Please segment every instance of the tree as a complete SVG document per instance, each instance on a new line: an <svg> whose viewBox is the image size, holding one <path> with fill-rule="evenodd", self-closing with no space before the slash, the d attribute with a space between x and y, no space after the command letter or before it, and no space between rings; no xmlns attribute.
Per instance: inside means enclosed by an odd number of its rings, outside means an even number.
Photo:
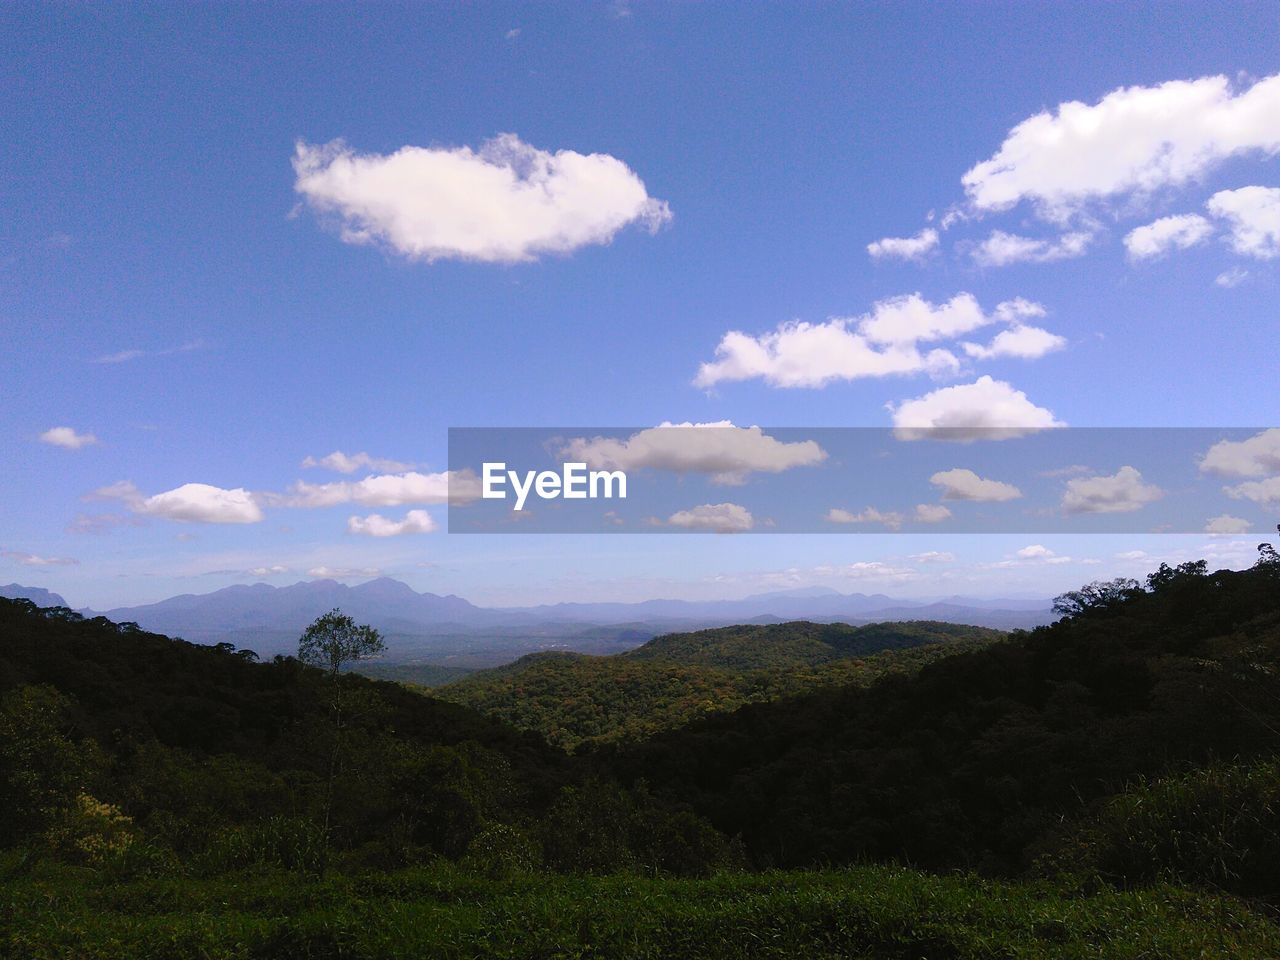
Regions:
<svg viewBox="0 0 1280 960"><path fill-rule="evenodd" d="M379 633L369 625L357 625L352 618L335 609L315 620L299 639L298 656L300 661L327 671L330 690L330 711L333 730L333 739L324 799L322 833L326 846L329 840L334 787L339 764L343 737L343 713L341 671L344 666L377 655L386 649Z"/></svg>
<svg viewBox="0 0 1280 960"><path fill-rule="evenodd" d="M1141 594L1140 584L1135 580L1127 578L1118 578L1108 581L1095 581L1078 590L1065 593L1055 598L1053 602L1053 612L1063 616L1072 617L1081 615L1087 612L1112 608Z"/></svg>

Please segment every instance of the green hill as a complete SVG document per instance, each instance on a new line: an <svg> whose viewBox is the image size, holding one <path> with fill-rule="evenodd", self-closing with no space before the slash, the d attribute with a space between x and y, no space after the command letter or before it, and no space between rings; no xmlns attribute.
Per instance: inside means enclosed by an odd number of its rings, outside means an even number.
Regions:
<svg viewBox="0 0 1280 960"><path fill-rule="evenodd" d="M1135 580L1096 584L1061 598L1060 608L1071 615L1051 626L929 663L916 673L886 677L866 688L844 686L704 717L680 729L613 749L601 761L626 779L645 779L693 805L723 831L742 838L756 863L781 865L891 858L928 866L1018 873L1030 865L1049 834L1139 777L1167 776L1210 763L1271 757L1280 749L1280 703L1273 681L1280 669L1280 564L1266 556L1252 571L1206 573L1203 563L1157 571L1142 589Z"/></svg>
<svg viewBox="0 0 1280 960"><path fill-rule="evenodd" d="M538 732L550 742L572 750L583 744L637 741L710 713L733 710L745 704L777 699L820 688L867 684L883 676L913 671L941 656L1002 639L1006 635L989 629L944 623L914 622L862 626L798 622L763 626L737 626L661 636L632 651L605 657L566 653L537 653L500 668L478 672L460 681L431 690L432 695L474 708L519 729Z"/></svg>

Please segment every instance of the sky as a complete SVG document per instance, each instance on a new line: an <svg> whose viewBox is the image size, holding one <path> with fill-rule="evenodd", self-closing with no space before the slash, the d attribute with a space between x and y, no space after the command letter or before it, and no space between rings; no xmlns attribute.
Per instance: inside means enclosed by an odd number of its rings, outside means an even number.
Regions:
<svg viewBox="0 0 1280 960"><path fill-rule="evenodd" d="M1140 575L1164 558L1244 565L1280 510L1280 435L1275 372L1280 352L1280 9L1271 4L611 4L4 5L0 17L0 492L0 579L58 590L74 605L107 608L246 582L384 576L487 604L735 595L806 584L905 596L1046 596L1101 576ZM803 428L1245 427L1224 469L1202 469L1218 487L1189 534L1048 532L961 534L937 527L739 535L449 534L446 502L450 427L650 429L664 423ZM724 528L736 490L699 487L671 510L708 534ZM1077 479L1130 486L1129 464L1102 452ZM815 505L822 512L890 508L858 501Z"/></svg>

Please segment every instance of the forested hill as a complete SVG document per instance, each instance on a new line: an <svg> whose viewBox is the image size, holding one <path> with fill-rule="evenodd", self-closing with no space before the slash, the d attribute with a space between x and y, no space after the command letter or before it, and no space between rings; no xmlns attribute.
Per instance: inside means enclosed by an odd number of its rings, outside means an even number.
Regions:
<svg viewBox="0 0 1280 960"><path fill-rule="evenodd" d="M457 682L433 689L430 694L471 706L523 730L536 731L555 744L571 750L584 744L634 741L678 727L700 716L829 687L866 685L886 675L910 672L939 657L1004 639L1005 634L984 628L929 622L884 623L858 627L800 622L762 626L737 626L661 636L630 652L608 656L555 653L532 654L506 666L475 673Z"/></svg>
<svg viewBox="0 0 1280 960"><path fill-rule="evenodd" d="M462 706L423 697L398 684L343 674L342 752L335 754L330 682L323 672L287 657L260 664L252 653L172 639L99 618L88 620L66 609L39 609L28 600L0 600L0 807L7 812L0 826L0 847L51 828L82 795L107 803L127 816L149 841L184 856L206 855L245 825L291 816L297 846L316 841L312 828L332 763L340 764L333 788L334 845L348 850L372 843L393 859L409 848L458 853L489 820L519 820L544 807L565 780L565 757L533 734L524 734Z"/></svg>
<svg viewBox="0 0 1280 960"><path fill-rule="evenodd" d="M843 623L818 623L796 621L780 624L735 626L659 636L640 647L618 656L631 659L702 665L740 671L814 666L836 660L936 643L963 641L996 641L1005 635L987 628L931 621L908 621L851 626Z"/></svg>
<svg viewBox="0 0 1280 960"><path fill-rule="evenodd" d="M1280 747L1280 702L1273 679L1280 668L1280 562L1266 552L1255 569L1207 574L1203 563L1161 568L1142 587L1134 580L1095 585L1060 598L1065 619L1002 643L932 662L914 675L890 676L865 689L840 688L703 718L681 729L612 751L603 758L611 770L672 790L729 835L741 835L758 862L788 864L892 857L925 865L1023 870L1065 817L1081 815L1093 799L1116 793L1139 775L1156 776L1214 762L1272 756Z"/></svg>

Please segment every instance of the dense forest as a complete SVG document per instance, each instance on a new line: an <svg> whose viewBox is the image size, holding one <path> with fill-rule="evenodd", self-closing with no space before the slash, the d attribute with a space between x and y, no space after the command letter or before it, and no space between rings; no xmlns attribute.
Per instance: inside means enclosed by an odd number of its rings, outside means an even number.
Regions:
<svg viewBox="0 0 1280 960"><path fill-rule="evenodd" d="M1005 634L986 628L920 621L860 626L798 622L760 626L736 626L660 636L631 651L604 657L562 652L530 654L509 665L480 672L431 691L431 695L472 707L522 730L539 732L552 744L572 750L583 744L634 742L679 727L702 715L733 710L748 703L771 701L822 688L865 686L886 675L909 673L942 656L1003 639Z"/></svg>
<svg viewBox="0 0 1280 960"><path fill-rule="evenodd" d="M1280 561L1269 547L1251 570L1209 572L1203 563L1161 568L1145 580L1097 583L1058 598L1059 623L1004 638L934 624L861 628L807 624L733 628L660 638L622 657L534 659L486 680L517 700L525 683L571 682L565 696L646 703L698 681L719 704L619 736L585 735L572 754L534 733L400 685L219 646L203 647L26 601L0 601L0 916L0 955L27 957L796 956L958 957L1043 956L1275 957L1280 954L1280 763ZM733 710L755 673L788 678Z"/></svg>

